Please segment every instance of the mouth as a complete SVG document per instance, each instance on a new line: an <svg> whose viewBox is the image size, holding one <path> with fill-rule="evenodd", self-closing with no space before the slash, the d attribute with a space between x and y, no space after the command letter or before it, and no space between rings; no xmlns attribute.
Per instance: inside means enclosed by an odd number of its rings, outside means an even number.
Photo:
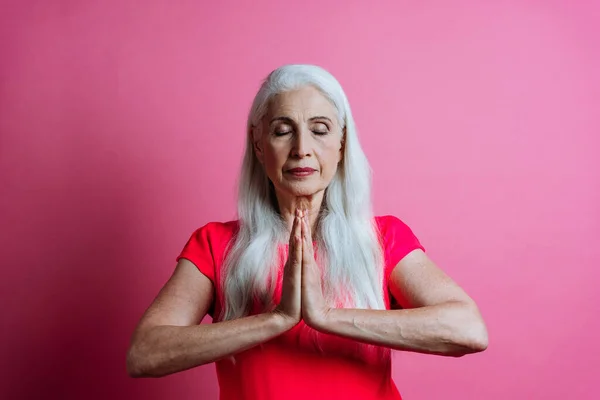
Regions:
<svg viewBox="0 0 600 400"><path fill-rule="evenodd" d="M312 168L294 168L287 171L286 172L294 176L302 177L303 176L308 176L316 172L316 170Z"/></svg>

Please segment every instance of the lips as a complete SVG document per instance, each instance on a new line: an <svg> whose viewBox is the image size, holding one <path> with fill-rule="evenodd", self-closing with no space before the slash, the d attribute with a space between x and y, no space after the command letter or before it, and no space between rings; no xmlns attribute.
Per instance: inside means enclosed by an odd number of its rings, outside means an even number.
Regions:
<svg viewBox="0 0 600 400"><path fill-rule="evenodd" d="M312 168L294 168L289 170L288 171L288 172L297 173L301 173L312 172L316 170Z"/></svg>

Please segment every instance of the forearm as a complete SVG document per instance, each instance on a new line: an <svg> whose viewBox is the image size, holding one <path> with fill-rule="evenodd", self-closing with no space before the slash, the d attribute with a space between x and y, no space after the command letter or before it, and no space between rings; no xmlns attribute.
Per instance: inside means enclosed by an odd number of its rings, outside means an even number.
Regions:
<svg viewBox="0 0 600 400"><path fill-rule="evenodd" d="M403 350L434 354L457 356L484 350L487 346L487 331L475 305L459 302L449 302L443 304L418 308L398 310L335 309L328 311L326 319L319 323L317 329L324 332L346 337L367 343L379 345L399 350Z"/></svg>
<svg viewBox="0 0 600 400"><path fill-rule="evenodd" d="M290 329L290 324L277 313L265 313L229 321L191 326L156 326L139 333L128 352L127 363L129 374L134 377L158 377L181 371L212 362L248 349L273 338Z"/></svg>

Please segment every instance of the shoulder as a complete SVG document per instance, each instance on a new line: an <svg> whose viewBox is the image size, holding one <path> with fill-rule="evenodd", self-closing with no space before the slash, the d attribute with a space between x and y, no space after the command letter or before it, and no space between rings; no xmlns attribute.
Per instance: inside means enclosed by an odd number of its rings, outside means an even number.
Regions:
<svg viewBox="0 0 600 400"><path fill-rule="evenodd" d="M389 235L404 235L413 233L411 229L404 221L397 217L393 215L385 215L381 216L375 216L374 218L378 229L380 233L383 237L387 237Z"/></svg>
<svg viewBox="0 0 600 400"><path fill-rule="evenodd" d="M213 279L215 275L210 266L221 261L225 251L232 238L236 234L239 225L238 221L230 221L226 222L210 222L196 229L190 236L176 260L183 258L187 258L191 261L207 275Z"/></svg>
<svg viewBox="0 0 600 400"><path fill-rule="evenodd" d="M199 230L203 230L209 233L214 236L230 236L235 234L239 228L239 220L234 220L230 221L224 222L215 221L206 223L205 225L199 228Z"/></svg>
<svg viewBox="0 0 600 400"><path fill-rule="evenodd" d="M229 243L236 234L239 228L239 222L237 221L217 222L209 222L194 230L184 247L181 257L184 255L197 254L212 254L213 256L222 254Z"/></svg>
<svg viewBox="0 0 600 400"><path fill-rule="evenodd" d="M192 235L199 239L202 239L212 241L227 241L231 239L237 232L239 228L239 220L233 220L235 221L219 222L215 221L207 223L198 228L194 231Z"/></svg>
<svg viewBox="0 0 600 400"><path fill-rule="evenodd" d="M391 266L395 266L398 261L414 249L420 249L424 251L425 249L411 228L406 223L396 216L390 215L376 216L375 219L383 247Z"/></svg>

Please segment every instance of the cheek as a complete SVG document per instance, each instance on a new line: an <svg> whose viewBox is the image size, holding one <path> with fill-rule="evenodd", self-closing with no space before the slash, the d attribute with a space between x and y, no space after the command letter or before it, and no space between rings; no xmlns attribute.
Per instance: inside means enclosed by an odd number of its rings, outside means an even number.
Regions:
<svg viewBox="0 0 600 400"><path fill-rule="evenodd" d="M339 160L340 155L339 150L339 144L332 144L327 146L323 147L321 154L321 161L326 167L331 168L335 168Z"/></svg>
<svg viewBox="0 0 600 400"><path fill-rule="evenodd" d="M264 153L265 163L269 169L278 168L282 166L285 162L287 153L279 146L274 145L271 143L266 143L264 149Z"/></svg>

